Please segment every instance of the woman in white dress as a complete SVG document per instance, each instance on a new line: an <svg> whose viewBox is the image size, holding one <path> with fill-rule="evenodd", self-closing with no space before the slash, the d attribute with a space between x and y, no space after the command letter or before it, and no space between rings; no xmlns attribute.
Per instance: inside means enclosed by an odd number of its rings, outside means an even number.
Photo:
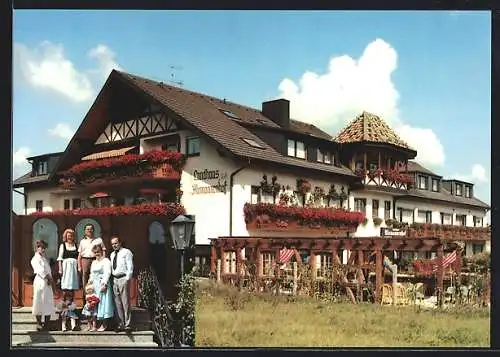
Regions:
<svg viewBox="0 0 500 357"><path fill-rule="evenodd" d="M74 291L79 289L79 282L77 266L78 251L74 236L74 230L70 229L66 229L63 234L63 242L59 248L58 262L59 266L59 273L61 277L61 290L68 292L74 297Z"/></svg>
<svg viewBox="0 0 500 357"><path fill-rule="evenodd" d="M95 245L92 249L95 255L95 260L91 263L89 281L93 284L95 291L98 295L100 301L97 306L97 320L101 326L96 331L105 331L107 328L107 319L108 319L114 316L114 302L111 283L110 279L111 277L112 266L111 261L107 258L105 256L101 245Z"/></svg>
<svg viewBox="0 0 500 357"><path fill-rule="evenodd" d="M33 291L32 314L36 316L37 326L37 330L46 330L48 327L48 322L50 321L50 317L54 312L54 306L51 269L49 262L45 255L45 251L47 244L42 240L38 240L36 243L36 251L31 261L31 265L33 269L35 276L33 283ZM42 317L44 318L42 323Z"/></svg>

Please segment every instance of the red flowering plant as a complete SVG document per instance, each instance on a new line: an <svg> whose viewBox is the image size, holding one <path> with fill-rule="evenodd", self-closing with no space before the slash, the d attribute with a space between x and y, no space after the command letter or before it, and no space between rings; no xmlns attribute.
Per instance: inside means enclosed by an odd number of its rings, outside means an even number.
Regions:
<svg viewBox="0 0 500 357"><path fill-rule="evenodd" d="M147 215L166 216L170 219L173 219L179 215L183 215L186 214L185 208L181 205L176 203L158 203L154 204L144 204L125 206L106 207L96 208L85 208L70 210L64 210L48 212L35 212L30 215L38 217L49 216L111 216L134 215Z"/></svg>
<svg viewBox="0 0 500 357"><path fill-rule="evenodd" d="M397 183L405 184L410 185L413 183L413 178L412 176L407 174L403 174L396 170L392 169L386 169L382 170L382 177L387 180Z"/></svg>
<svg viewBox="0 0 500 357"><path fill-rule="evenodd" d="M75 165L68 170L61 173L61 184L68 188L82 182L90 183L101 180L106 181L113 178L126 176L139 177L150 174L161 166L162 177L170 177L174 179L178 179L185 164L185 156L179 152L151 151L143 154L129 154L116 158L111 158L85 161Z"/></svg>
<svg viewBox="0 0 500 357"><path fill-rule="evenodd" d="M373 179L377 178L382 177L383 173L383 169L377 168L378 169L368 171L368 177L373 180Z"/></svg>
<svg viewBox="0 0 500 357"><path fill-rule="evenodd" d="M355 170L355 174L359 177L363 179L365 178L367 174L367 170L366 170L362 168L359 168Z"/></svg>
<svg viewBox="0 0 500 357"><path fill-rule="evenodd" d="M249 223L255 220L260 216L266 216L273 221L295 221L302 225L319 225L329 227L347 226L356 227L363 222L365 217L363 213L359 212L350 212L343 209L307 207L289 206L266 204L263 203L255 204L246 203L244 207L245 222Z"/></svg>

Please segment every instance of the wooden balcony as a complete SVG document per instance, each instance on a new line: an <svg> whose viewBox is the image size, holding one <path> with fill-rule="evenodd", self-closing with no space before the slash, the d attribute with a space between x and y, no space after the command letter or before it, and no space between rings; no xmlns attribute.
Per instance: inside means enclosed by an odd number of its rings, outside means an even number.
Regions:
<svg viewBox="0 0 500 357"><path fill-rule="evenodd" d="M418 224L418 223L409 226L407 230L407 236L411 238L432 237L444 239L463 240L471 240L486 241L491 240L491 229L488 227L470 227L449 225L427 224Z"/></svg>
<svg viewBox="0 0 500 357"><path fill-rule="evenodd" d="M61 174L60 182L62 187L66 189L71 189L88 186L93 187L100 187L108 185L119 184L132 181L135 182L141 182L145 180L180 180L181 173L184 163L184 158L182 154L171 152L154 151L139 155L135 154L121 156L118 158L111 158L99 160L91 160L79 163L71 168L67 171Z"/></svg>
<svg viewBox="0 0 500 357"><path fill-rule="evenodd" d="M244 208L246 227L250 235L255 237L264 236L287 237L297 236L304 237L341 237L356 231L357 227L364 219L364 214L357 212L351 212L340 209L326 208L304 207L287 206L270 204L250 204L246 203Z"/></svg>
<svg viewBox="0 0 500 357"><path fill-rule="evenodd" d="M401 173L395 170L381 169L371 171L362 169L355 172L361 180L361 184L368 186L381 187L385 187L402 190L408 190L412 186L413 182L413 177L407 174Z"/></svg>

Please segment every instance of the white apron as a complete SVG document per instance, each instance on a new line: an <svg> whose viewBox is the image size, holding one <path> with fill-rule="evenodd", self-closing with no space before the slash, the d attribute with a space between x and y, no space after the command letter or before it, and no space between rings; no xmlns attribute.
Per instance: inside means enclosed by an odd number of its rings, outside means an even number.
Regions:
<svg viewBox="0 0 500 357"><path fill-rule="evenodd" d="M35 315L51 316L54 312L54 304L52 286L48 284L44 277L51 276L51 272L50 265L47 259L43 257L38 253L35 253L31 261L31 265L33 269L35 276L33 284L33 291L32 314Z"/></svg>

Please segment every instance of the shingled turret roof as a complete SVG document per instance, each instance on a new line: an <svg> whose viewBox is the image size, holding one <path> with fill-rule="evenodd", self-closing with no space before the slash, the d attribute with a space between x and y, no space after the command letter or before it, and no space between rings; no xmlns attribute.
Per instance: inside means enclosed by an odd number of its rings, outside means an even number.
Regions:
<svg viewBox="0 0 500 357"><path fill-rule="evenodd" d="M369 112L363 111L364 112L354 120L334 139L336 142L343 143L369 142L384 143L390 144L407 149L414 150L405 142L378 116Z"/></svg>

